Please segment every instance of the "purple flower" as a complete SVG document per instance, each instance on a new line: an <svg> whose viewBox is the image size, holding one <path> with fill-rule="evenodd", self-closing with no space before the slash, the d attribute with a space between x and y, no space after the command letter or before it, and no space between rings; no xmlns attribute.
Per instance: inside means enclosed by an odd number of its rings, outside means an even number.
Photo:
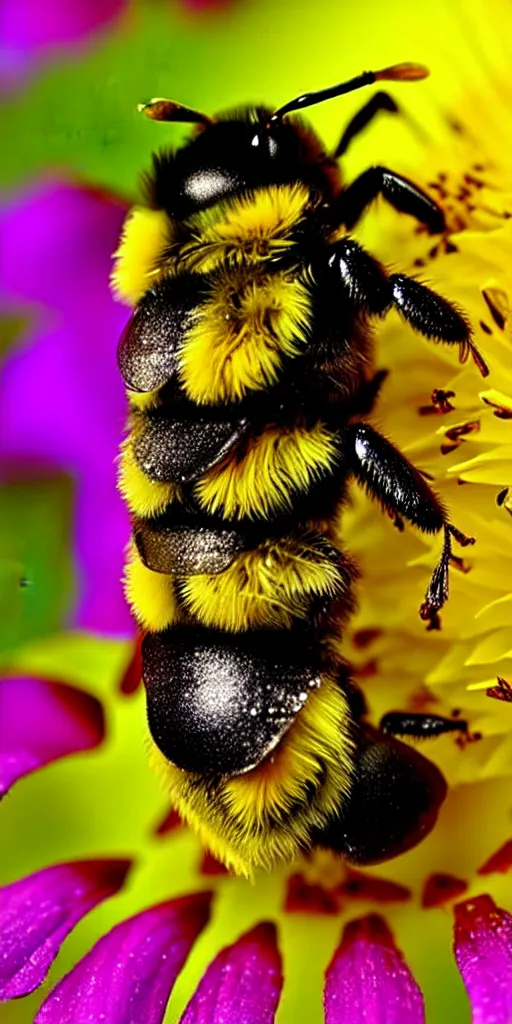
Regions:
<svg viewBox="0 0 512 1024"><path fill-rule="evenodd" d="M35 1024L92 1024L101 1021L111 1024L160 1024L164 1016L167 1002L174 983L198 935L205 925L209 917L210 894L202 892L154 906L118 925L96 943L90 951L56 987L42 1006L35 1020Z"/></svg>
<svg viewBox="0 0 512 1024"><path fill-rule="evenodd" d="M127 517L117 493L115 463L126 414L126 404L116 364L116 343L128 313L112 299L109 289L111 260L125 211L121 204L90 191L67 185L43 185L4 211L2 227L2 285L7 305L37 309L36 322L25 345L17 347L4 362L1 375L2 397L0 424L2 459L22 463L49 465L69 473L76 483L75 553L79 571L80 595L70 625L103 633L123 634L133 631L121 588L123 552L128 536Z"/></svg>
<svg viewBox="0 0 512 1024"><path fill-rule="evenodd" d="M76 688L61 683L29 678L7 678L0 680L0 797L4 795L14 782L31 772L58 759L74 753L96 747L104 739L104 716L100 702L92 696Z"/></svg>
<svg viewBox="0 0 512 1024"><path fill-rule="evenodd" d="M128 860L92 860L51 866L0 889L0 1000L6 1000L22 996L32 991L43 982L64 939L81 918L98 903L117 892L122 886L130 865Z"/></svg>
<svg viewBox="0 0 512 1024"><path fill-rule="evenodd" d="M102 1020L115 1024L161 1024L170 992L197 938L208 921L211 893L198 892L151 907L117 925L94 945L88 954L57 984L40 1009L34 1024L90 1024ZM121 888L129 864L125 861L88 861L49 867L2 890L0 997L4 999L24 995L42 982L66 934L92 906ZM325 1024L425 1024L423 996L381 915L372 914L349 922L325 975ZM206 971L181 1018L180 1024L273 1024L284 978L273 924L259 924L217 955ZM496 907L489 896L480 896L455 907L455 956L471 1001L474 1024L509 1024L512 1017L512 916Z"/></svg>

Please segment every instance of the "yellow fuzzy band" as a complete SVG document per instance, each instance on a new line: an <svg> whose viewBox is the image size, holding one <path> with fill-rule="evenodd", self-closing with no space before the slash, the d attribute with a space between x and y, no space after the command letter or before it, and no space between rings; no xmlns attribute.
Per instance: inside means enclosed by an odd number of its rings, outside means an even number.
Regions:
<svg viewBox="0 0 512 1024"><path fill-rule="evenodd" d="M179 591L186 607L201 624L226 631L237 632L260 627L290 627L295 619L307 619L314 597L332 596L344 589L348 589L349 577L343 574L341 565L333 562L311 537L268 540L254 550L238 556L229 568L218 574L190 576L179 585Z"/></svg>
<svg viewBox="0 0 512 1024"><path fill-rule="evenodd" d="M144 412L157 407L161 401L161 389L157 389L149 392L139 392L127 391L127 397L131 408L136 412Z"/></svg>
<svg viewBox="0 0 512 1024"><path fill-rule="evenodd" d="M289 236L302 216L310 197L308 188L301 184L268 187L258 190L247 196L223 202L193 216L186 221L186 228L190 231L191 240L172 251L173 262L181 269L208 273L225 264L256 263L269 259L293 244Z"/></svg>
<svg viewBox="0 0 512 1024"><path fill-rule="evenodd" d="M129 549L128 560L125 567L124 588L127 601L131 607L137 622L146 630L153 632L158 632L180 621L182 617L172 581L169 576L149 570L141 561L135 546L131 544Z"/></svg>
<svg viewBox="0 0 512 1024"><path fill-rule="evenodd" d="M173 804L218 859L238 873L251 877L257 868L270 869L281 861L289 862L310 845L311 830L324 826L329 817L339 811L350 789L353 743L350 734L350 714L345 696L333 681L325 678L319 690L312 692L301 712L274 752L257 768L241 776L215 783L204 776L184 772L167 763L155 746L152 759L163 773Z"/></svg>
<svg viewBox="0 0 512 1024"><path fill-rule="evenodd" d="M115 263L111 278L111 285L116 297L130 305L135 305L154 282L163 254L171 242L171 223L164 211L135 207L128 215L124 223L120 243L114 255Z"/></svg>
<svg viewBox="0 0 512 1024"><path fill-rule="evenodd" d="M300 424L286 430L277 426L269 426L249 442L245 452L231 454L221 466L212 468L196 485L195 492L201 507L208 512L219 512L228 518L265 517L279 511L291 510L297 493L306 491L314 481L336 466L338 458L338 441L336 435L319 422L310 428Z"/></svg>
<svg viewBox="0 0 512 1024"><path fill-rule="evenodd" d="M118 485L120 491L124 498L131 513L143 518L157 515L165 510L172 501L179 500L179 490L173 483L164 483L150 480L143 472L133 456L132 443L132 437L128 437L122 444L119 458Z"/></svg>
<svg viewBox="0 0 512 1024"><path fill-rule="evenodd" d="M263 274L233 271L219 277L208 300L198 307L193 323L183 340L180 361L180 376L188 397L198 404L215 404L241 400L247 392L265 389L278 381L285 357L294 357L304 350L311 313L311 301L308 289L303 281L285 273Z"/></svg>

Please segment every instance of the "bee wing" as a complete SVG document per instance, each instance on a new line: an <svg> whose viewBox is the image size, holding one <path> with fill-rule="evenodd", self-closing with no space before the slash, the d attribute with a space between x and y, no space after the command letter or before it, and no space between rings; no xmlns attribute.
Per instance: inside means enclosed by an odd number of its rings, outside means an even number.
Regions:
<svg viewBox="0 0 512 1024"><path fill-rule="evenodd" d="M218 574L228 567L236 556L246 549L250 542L245 532L228 527L215 529L189 522L168 522L167 518L162 522L140 521L136 523L134 530L134 538L140 557L145 566L155 572L167 574L171 576L188 576L200 574Z"/></svg>
<svg viewBox="0 0 512 1024"><path fill-rule="evenodd" d="M238 442L246 430L247 422L244 418L198 417L175 418L180 416L179 409L168 414L154 412L141 418L141 429L136 431L133 443L133 454L138 464L149 479L160 482L187 483L199 477L220 461Z"/></svg>
<svg viewBox="0 0 512 1024"><path fill-rule="evenodd" d="M188 275L184 274L174 278L167 278L159 282L145 294L123 332L118 345L118 365L126 386L133 391L146 393L154 390L177 377L179 365L179 351L182 340L189 325L192 312L200 300L200 286Z"/></svg>

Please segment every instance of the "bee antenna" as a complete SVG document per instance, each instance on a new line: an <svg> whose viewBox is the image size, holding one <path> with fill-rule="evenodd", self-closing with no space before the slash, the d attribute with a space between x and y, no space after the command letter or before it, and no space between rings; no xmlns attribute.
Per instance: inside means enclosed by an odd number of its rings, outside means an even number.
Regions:
<svg viewBox="0 0 512 1024"><path fill-rule="evenodd" d="M355 90L378 81L412 81L422 79L429 75L429 70L423 65L412 63L402 63L377 71L364 72L356 77L345 82L320 90L301 95L278 109L271 117L271 123L280 120L288 113L306 108Z"/></svg>
<svg viewBox="0 0 512 1024"><path fill-rule="evenodd" d="M174 101L162 98L154 98L145 103L139 104L137 108L139 113L144 113L149 119L157 121L191 123L200 123L206 126L213 124L213 120L206 115L191 108L182 105Z"/></svg>

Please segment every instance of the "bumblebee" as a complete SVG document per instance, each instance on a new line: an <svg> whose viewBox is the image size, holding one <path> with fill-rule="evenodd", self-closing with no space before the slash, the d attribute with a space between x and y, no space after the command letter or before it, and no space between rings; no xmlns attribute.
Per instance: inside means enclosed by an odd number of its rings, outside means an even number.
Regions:
<svg viewBox="0 0 512 1024"><path fill-rule="evenodd" d="M219 859L246 875L324 845L357 863L376 863L408 850L432 829L446 792L444 777L430 761L397 737L438 734L465 725L439 716L389 713L377 729L367 723L363 696L352 683L340 650L342 630L353 608L356 568L341 540L348 481L353 476L397 523L444 535L442 552L419 613L432 629L447 595L452 542L472 543L450 523L447 511L421 474L394 445L367 423L384 374L372 372L372 320L394 309L423 337L457 347L462 361L471 354L483 375L487 372L462 311L404 273L389 274L349 233L369 205L379 194L398 211L413 216L431 233L444 232L444 215L436 203L409 180L381 166L370 168L349 185L342 184L338 160L355 134L389 98L379 92L347 127L334 154L328 154L311 128L294 115L305 108L379 80L414 80L428 73L419 65L403 64L299 97L274 111L262 107L239 110L213 118L169 100L155 99L141 108L152 120L194 123L194 134L182 148L157 154L145 183L145 203L127 216L112 281L117 295L136 308L119 342L118 361L130 402L129 430L120 456L120 487L132 516L133 532L126 570L126 594L143 635L142 657L149 729L174 805Z"/></svg>

